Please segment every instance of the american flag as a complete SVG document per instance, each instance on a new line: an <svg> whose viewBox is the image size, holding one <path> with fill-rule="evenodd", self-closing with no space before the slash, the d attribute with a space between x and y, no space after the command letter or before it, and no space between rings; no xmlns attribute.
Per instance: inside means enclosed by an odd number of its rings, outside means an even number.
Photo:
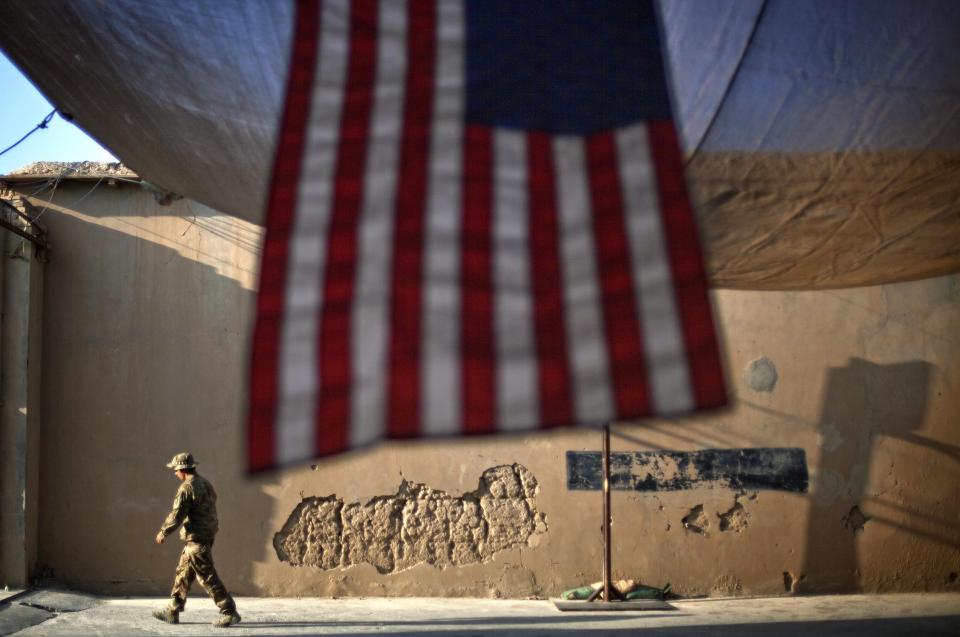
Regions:
<svg viewBox="0 0 960 637"><path fill-rule="evenodd" d="M270 195L253 349L248 438L248 467L253 472L369 445L376 440L511 432L685 413L725 403L725 392L694 220L687 197L675 130L672 124L654 8L651 1L583 0L301 0L297 5L289 78Z"/></svg>

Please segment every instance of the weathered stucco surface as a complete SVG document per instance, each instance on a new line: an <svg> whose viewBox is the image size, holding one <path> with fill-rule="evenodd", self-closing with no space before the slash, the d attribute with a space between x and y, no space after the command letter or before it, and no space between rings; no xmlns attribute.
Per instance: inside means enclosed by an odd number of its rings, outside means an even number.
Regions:
<svg viewBox="0 0 960 637"><path fill-rule="evenodd" d="M37 194L54 248L45 267L41 491L38 561L62 582L106 594L166 594L180 547L174 541L157 548L152 541L177 485L163 464L175 453L189 448L218 490L221 528L214 553L224 582L239 594L334 595L545 596L600 579L600 492L566 489L566 453L600 450L600 432L583 428L503 437L388 444L249 480L242 463L247 350L260 239L260 229L184 199L160 208L150 193L126 184L114 187L62 180L48 205L49 190ZM909 283L823 292L713 292L734 404L729 410L682 420L616 425L612 451L802 448L810 477L806 492L737 489L691 481L671 490L613 492L614 576L660 585L670 582L679 594L755 594L841 591L960 590L960 432L956 425L960 399L960 275ZM476 492L478 476L493 467L521 465L537 480L536 509L550 525L515 543L518 498L493 499L471 519L489 520L486 542L470 524L452 526L460 552L447 552L434 505L452 506ZM312 539L299 567L279 558L274 540L304 501L314 507ZM750 362L766 357L777 371L775 385L748 383ZM491 538L499 520L507 533Z"/></svg>
<svg viewBox="0 0 960 637"><path fill-rule="evenodd" d="M30 584L37 559L37 542L40 464L39 442L42 426L41 401L42 383L41 374L43 256L32 243L10 231L0 228L0 585L13 589L27 588ZM13 213L8 209L1 212L6 222L21 226Z"/></svg>
<svg viewBox="0 0 960 637"><path fill-rule="evenodd" d="M536 510L537 481L522 465L492 467L484 472L477 489L459 497L403 480L395 495L376 497L364 503L354 502L346 504L334 495L305 497L295 508L281 531L274 536L274 547L279 559L292 565L328 569L366 563L373 565L379 573L390 573L425 563L442 568L488 561L497 551L528 544L532 536L547 532L545 516Z"/></svg>

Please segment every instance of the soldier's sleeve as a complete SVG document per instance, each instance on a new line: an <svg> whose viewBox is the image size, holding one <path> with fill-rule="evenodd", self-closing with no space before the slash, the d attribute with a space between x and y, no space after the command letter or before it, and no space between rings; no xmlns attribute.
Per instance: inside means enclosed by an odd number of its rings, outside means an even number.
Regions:
<svg viewBox="0 0 960 637"><path fill-rule="evenodd" d="M176 531L184 521L189 512L190 499L190 495L187 489L182 486L178 490L175 496L172 509L162 525L160 531L165 538Z"/></svg>

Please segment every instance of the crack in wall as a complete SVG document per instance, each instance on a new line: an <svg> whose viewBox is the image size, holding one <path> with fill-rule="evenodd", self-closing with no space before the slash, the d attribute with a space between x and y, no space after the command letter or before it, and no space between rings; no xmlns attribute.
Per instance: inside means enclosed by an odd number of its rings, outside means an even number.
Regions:
<svg viewBox="0 0 960 637"><path fill-rule="evenodd" d="M535 500L539 487L535 477L521 464L495 466L483 472L477 490L455 497L425 485L402 480L396 494L375 497L365 503L346 503L335 495L306 497L295 507L284 526L274 537L274 547L280 560L295 566L310 566L325 570L365 563L371 564L381 573L397 572L424 563L443 568L489 561L496 552L528 543L531 537L547 532L546 516L537 510Z"/></svg>
<svg viewBox="0 0 960 637"><path fill-rule="evenodd" d="M795 575L794 573L787 571L783 572L784 589L786 593L795 594L799 592L799 588L802 582L806 579L806 575L804 574Z"/></svg>

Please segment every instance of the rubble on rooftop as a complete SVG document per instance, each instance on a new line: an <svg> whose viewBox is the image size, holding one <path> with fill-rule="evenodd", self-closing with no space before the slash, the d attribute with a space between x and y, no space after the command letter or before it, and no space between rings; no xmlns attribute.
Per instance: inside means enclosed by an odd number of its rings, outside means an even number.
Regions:
<svg viewBox="0 0 960 637"><path fill-rule="evenodd" d="M137 174L120 162L103 162L89 161L67 162L40 161L28 164L8 174L10 176L48 176L71 177L117 177L138 178Z"/></svg>

